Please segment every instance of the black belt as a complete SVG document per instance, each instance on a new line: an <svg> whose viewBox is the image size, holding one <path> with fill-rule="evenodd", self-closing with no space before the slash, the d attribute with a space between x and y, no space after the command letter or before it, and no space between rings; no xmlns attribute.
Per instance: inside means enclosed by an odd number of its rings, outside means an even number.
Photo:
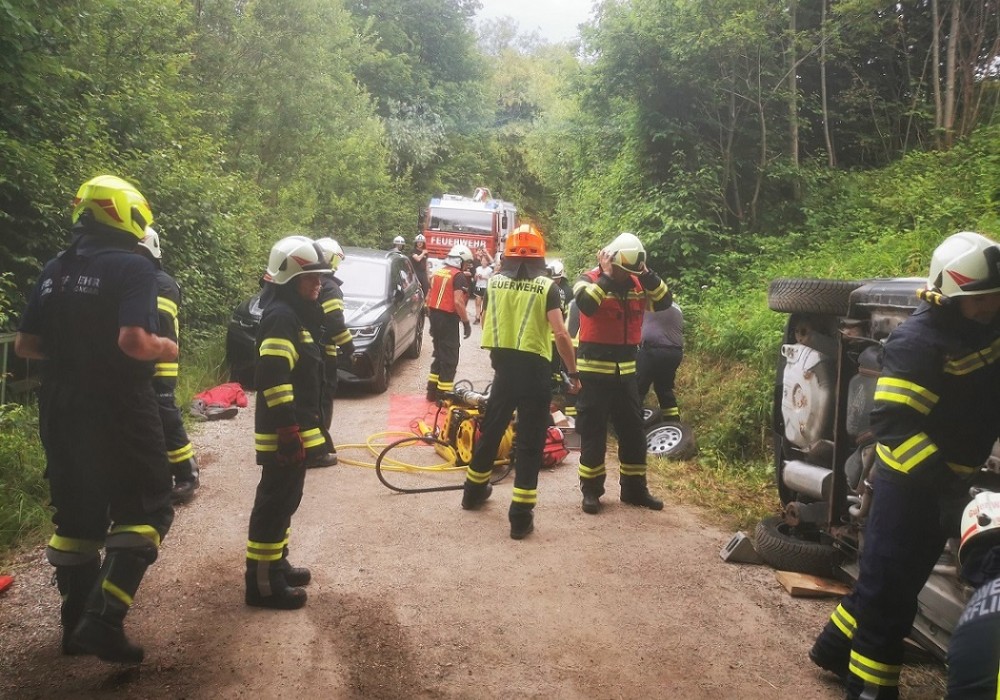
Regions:
<svg viewBox="0 0 1000 700"><path fill-rule="evenodd" d="M683 348L679 346L658 344L649 343L644 341L640 345L641 348L656 349L677 349L679 350Z"/></svg>

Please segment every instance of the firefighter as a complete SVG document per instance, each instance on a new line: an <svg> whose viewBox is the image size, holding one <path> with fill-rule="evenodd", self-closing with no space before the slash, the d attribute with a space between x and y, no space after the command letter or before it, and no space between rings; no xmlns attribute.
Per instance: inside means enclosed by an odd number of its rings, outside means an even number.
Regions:
<svg viewBox="0 0 1000 700"><path fill-rule="evenodd" d="M109 662L140 663L144 650L127 639L122 625L148 566L156 560L160 543L172 524L171 475L153 380L154 362L175 362L178 348L173 340L158 335L156 268L134 250L154 218L145 197L131 184L115 176L102 175L83 183L72 204L73 240L69 248L47 263L31 295L15 341L15 352L24 358L45 360L39 397L39 430L46 457L55 531L46 550L61 595L62 653L91 654Z"/></svg>
<svg viewBox="0 0 1000 700"><path fill-rule="evenodd" d="M176 361L156 363L153 376L153 386L156 393L166 443L167 455L173 477L172 500L175 505L188 502L200 484L199 471L194 449L186 432L180 412L176 404L175 395L179 366ZM162 251L158 233L151 227L147 227L146 234L139 244L137 251L149 258L157 269L158 307L159 334L179 343L179 328L178 315L181 299L178 283L162 268Z"/></svg>
<svg viewBox="0 0 1000 700"><path fill-rule="evenodd" d="M345 356L349 363L353 363L354 346L353 337L345 324L343 295L341 287L342 283L335 275L338 266L345 257L342 247L332 238L327 237L316 240L334 274L323 276L319 302L323 311L323 323L320 341L324 351L324 371L321 424L324 430L327 444L327 453L307 461L306 468L323 467L336 465L338 460L331 434L333 404L338 383L338 365L340 356Z"/></svg>
<svg viewBox="0 0 1000 700"><path fill-rule="evenodd" d="M951 700L995 700L998 696L998 673L1000 669L1000 493L985 491L977 494L964 511L961 526L961 539L958 553L962 578L975 588L950 638L947 661L948 669L947 697Z"/></svg>
<svg viewBox="0 0 1000 700"><path fill-rule="evenodd" d="M483 320L482 347L489 349L495 374L482 425L482 435L477 441L464 486L463 509L475 509L488 498L492 490L489 480L500 442L515 410L517 414L515 483L509 513L511 539L522 539L533 531L533 510L537 500L537 483L550 417L548 412L551 395L547 380L551 361L552 337L568 369L573 394L580 388L571 341L563 321L560 295L553 281L547 276L544 263L545 244L541 234L530 225L522 225L507 237L503 268L492 276L487 289Z"/></svg>
<svg viewBox="0 0 1000 700"><path fill-rule="evenodd" d="M640 401L644 401L651 385L653 387L663 418L670 421L680 421L680 416L674 388L677 370L683 359L683 314L676 301L669 308L658 311L647 311L643 317L641 341L637 357L637 382Z"/></svg>
<svg viewBox="0 0 1000 700"><path fill-rule="evenodd" d="M465 246L460 244L452 247L444 260L444 265L431 276L427 305L429 309L429 328L433 346L433 359L428 377L426 393L427 401L436 401L442 392L454 391L454 380L459 359L459 322L462 327L464 340L471 336L471 328L466 307L468 299L469 279L462 269L473 260L472 252Z"/></svg>
<svg viewBox="0 0 1000 700"><path fill-rule="evenodd" d="M308 568L292 566L288 559L290 524L302 498L307 459L327 453L327 443L321 422L324 352L318 340L324 315L318 301L322 286L321 276L333 273L321 247L304 236L290 236L279 241L271 248L262 298L263 311L257 337L258 359L255 377L257 392L255 427L256 462L263 468L250 518L246 553L245 600L248 605L278 609L297 609L307 603L305 588L312 576Z"/></svg>
<svg viewBox="0 0 1000 700"><path fill-rule="evenodd" d="M582 508L585 513L597 514L601 506L599 499L605 492L607 424L609 419L617 432L620 469L621 502L660 511L664 504L649 493L646 475L646 446L641 405L636 382L636 353L640 338L643 314L647 307L657 310L669 307L673 299L665 283L646 266L646 253L638 237L631 233L623 233L599 253L597 267L580 276L574 286L574 297L580 313L577 360L582 386L576 405L576 429L581 439L579 475L583 495Z"/></svg>
<svg viewBox="0 0 1000 700"><path fill-rule="evenodd" d="M397 252L402 253L406 244L405 239L401 236L396 236L393 240L393 245L389 252Z"/></svg>
<svg viewBox="0 0 1000 700"><path fill-rule="evenodd" d="M569 306L573 296L572 289L567 282L563 263L559 260L555 260L547 266L547 271L560 295L561 310L564 321L568 318ZM556 347L553 344L552 361L552 386L561 390L563 383L563 374L566 370L565 364L561 359Z"/></svg>
<svg viewBox="0 0 1000 700"><path fill-rule="evenodd" d="M918 595L937 561L949 536L958 535L960 508L968 501L968 480L989 457L1000 426L1000 365L996 361L1000 338L1000 246L977 233L961 232L948 237L933 253L927 285L920 293L925 302L886 339L882 372L876 386L871 421L877 456L872 475L873 503L866 527L858 580L852 593L841 601L808 654L812 662L844 679L848 698L896 699L904 646L916 613Z"/></svg>
<svg viewBox="0 0 1000 700"><path fill-rule="evenodd" d="M414 247L410 254L411 261L417 278L425 297L429 291L428 268L428 261L429 253L426 247L426 237L422 234L417 234L414 240Z"/></svg>

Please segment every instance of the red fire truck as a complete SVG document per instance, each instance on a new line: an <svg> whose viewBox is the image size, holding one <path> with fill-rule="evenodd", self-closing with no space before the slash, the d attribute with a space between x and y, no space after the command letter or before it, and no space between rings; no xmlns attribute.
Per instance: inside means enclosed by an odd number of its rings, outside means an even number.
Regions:
<svg viewBox="0 0 1000 700"><path fill-rule="evenodd" d="M477 250L485 249L494 257L508 234L517 226L517 209L512 203L493 198L488 188L479 187L472 197L448 194L431 199L425 214L422 228L430 258L440 261L455 244L463 244L469 247L475 256Z"/></svg>

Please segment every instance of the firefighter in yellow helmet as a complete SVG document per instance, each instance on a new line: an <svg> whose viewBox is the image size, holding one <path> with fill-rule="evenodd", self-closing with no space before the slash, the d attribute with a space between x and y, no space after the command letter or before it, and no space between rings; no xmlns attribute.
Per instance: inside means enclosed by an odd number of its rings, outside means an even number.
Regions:
<svg viewBox="0 0 1000 700"><path fill-rule="evenodd" d="M665 283L646 266L646 251L633 233L623 233L598 253L599 266L580 276L574 286L574 298L580 313L577 358L582 387L576 406L576 428L581 438L579 476L583 495L582 510L590 514L599 513L606 478L605 459L608 421L614 425L618 437L621 501L659 511L664 504L649 493L646 475L646 443L636 379L636 359L644 314L647 309L660 310L671 306L672 297Z"/></svg>
<svg viewBox="0 0 1000 700"><path fill-rule="evenodd" d="M324 351L320 344L324 312L319 302L323 276L333 274L323 247L305 236L289 236L278 241L271 249L261 300L263 310L257 336L258 359L254 384L258 389L255 410L255 436L256 460L262 470L250 519L246 553L245 602L252 606L280 609L300 609L308 597L303 587L311 581L310 569L292 566L288 559L291 520L301 501L308 461L328 454L328 443L322 422Z"/></svg>
<svg viewBox="0 0 1000 700"><path fill-rule="evenodd" d="M156 560L160 543L172 524L171 477L160 416L152 382L154 363L176 361L177 343L158 334L156 268L135 250L154 218L146 199L130 182L104 174L82 184L72 204L73 240L69 248L46 264L25 309L14 347L20 357L45 360L39 399L40 436L45 449L55 531L45 550L62 597L63 654L92 654L108 662L140 663L144 650L127 639L122 625L148 566Z"/></svg>
<svg viewBox="0 0 1000 700"><path fill-rule="evenodd" d="M968 497L969 481L990 455L1000 427L1000 367L996 361L1000 338L1000 245L974 232L961 232L948 237L933 253L923 304L890 334L884 345L883 367L875 388L871 427L876 444L872 483L874 499L866 525L858 580L853 592L842 600L808 654L813 663L838 675L845 682L847 698L896 699L905 644L916 613L918 597L949 537L958 535L960 515Z"/></svg>
<svg viewBox="0 0 1000 700"><path fill-rule="evenodd" d="M482 347L489 349L495 374L482 426L482 433L467 471L462 504L464 509L475 509L488 498L492 490L489 480L499 444L515 410L517 414L515 457L516 472L512 501L509 509L510 537L521 540L533 531L533 510L537 500L537 482L550 417L548 412L551 396L549 380L553 338L570 376L572 394L579 390L579 380L571 340L564 324L559 290L547 273L545 265L545 245L541 234L530 225L522 225L507 237L502 267L489 281L484 305Z"/></svg>

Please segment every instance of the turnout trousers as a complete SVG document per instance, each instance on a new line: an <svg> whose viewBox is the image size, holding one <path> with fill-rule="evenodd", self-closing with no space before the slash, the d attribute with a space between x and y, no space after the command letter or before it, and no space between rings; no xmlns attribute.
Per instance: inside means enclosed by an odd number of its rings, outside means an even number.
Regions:
<svg viewBox="0 0 1000 700"><path fill-rule="evenodd" d="M434 384L439 391L449 392L454 390L454 381L459 360L460 342L459 319L456 314L432 308L429 312L429 326L433 347L433 357L428 378L428 389Z"/></svg>
<svg viewBox="0 0 1000 700"><path fill-rule="evenodd" d="M581 448L579 474L582 487L603 495L606 476L605 461L607 446L607 427L609 420L617 434L621 477L623 485L631 477L645 481L646 473L646 441L643 425L641 407L635 373L608 375L581 371L581 389L576 402L576 429L581 439Z"/></svg>
<svg viewBox="0 0 1000 700"><path fill-rule="evenodd" d="M304 463L294 466L280 466L274 463L261 465L262 472L249 522L247 551L248 567L252 564L255 573L263 581L270 581L275 573L281 570L288 555L288 544L292 517L299 506L303 494L306 470ZM270 588L264 588L262 595L272 595Z"/></svg>
<svg viewBox="0 0 1000 700"><path fill-rule="evenodd" d="M898 697L898 687L905 640L911 629L917 610L917 597L932 571L943 549L948 533L942 522L941 503L935 489L885 474L886 467L877 462L874 477L874 501L865 532L859 577L852 593L843 599L817 639L812 651L829 663L846 671L847 697L883 700Z"/></svg>
<svg viewBox="0 0 1000 700"><path fill-rule="evenodd" d="M683 358L683 349L676 347L641 346L637 354L637 375L638 394L642 403L652 385L664 418L670 420L679 420L679 411L674 390L676 372Z"/></svg>
<svg viewBox="0 0 1000 700"><path fill-rule="evenodd" d="M182 416L176 404L174 389L172 385L154 380L154 388L156 392L159 414L162 422L168 461L175 477L186 477L190 470L189 461L195 457L195 451L184 426Z"/></svg>
<svg viewBox="0 0 1000 700"><path fill-rule="evenodd" d="M481 434L475 446L472 460L467 472L467 478L473 484L484 485L488 482L501 440L513 415L517 411L516 433L514 442L515 476L511 509L516 510L531 510L537 502L537 482L550 419L549 406L551 397L550 384L550 365L543 357L534 354L509 350L492 352L492 364L495 371L490 397L481 427Z"/></svg>

